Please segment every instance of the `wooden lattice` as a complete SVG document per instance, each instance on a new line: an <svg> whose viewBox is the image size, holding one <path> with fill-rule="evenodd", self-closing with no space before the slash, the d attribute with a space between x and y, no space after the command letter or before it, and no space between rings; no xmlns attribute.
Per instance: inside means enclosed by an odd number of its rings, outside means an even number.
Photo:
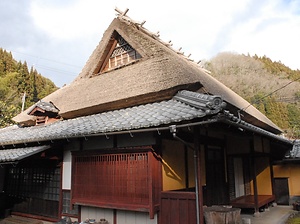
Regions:
<svg viewBox="0 0 300 224"><path fill-rule="evenodd" d="M135 153L102 154L98 155L74 155L73 170L72 202L80 204L89 204L101 207L112 207L116 208L120 207L135 210L142 210L149 211L152 206L153 207L155 196L157 199L158 169L158 161L156 160L151 152L139 152Z"/></svg>

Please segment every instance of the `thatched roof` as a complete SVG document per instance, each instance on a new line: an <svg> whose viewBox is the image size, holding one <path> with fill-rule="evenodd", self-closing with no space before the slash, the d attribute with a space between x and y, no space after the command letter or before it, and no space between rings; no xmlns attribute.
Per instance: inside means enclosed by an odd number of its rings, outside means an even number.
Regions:
<svg viewBox="0 0 300 224"><path fill-rule="evenodd" d="M140 25L132 22L127 18L120 16L114 19L104 34L102 39L92 54L79 75L72 83L58 90L44 98L43 101L48 102L53 102L55 106L59 109L61 117L66 119L113 110L164 100L170 99L175 95L177 91L183 89L195 91L204 92L215 95L220 95L228 104L230 111L237 115L236 111L241 110L243 115L242 118L251 123L274 133L281 133L280 129L265 116L238 95L204 71L201 67L187 58L172 49ZM117 33L122 36L141 56L141 58L130 64L111 71L98 74L100 68L103 64L107 55L111 48L111 38ZM15 120L22 123L21 115L14 118ZM244 111L241 109L248 108Z"/></svg>

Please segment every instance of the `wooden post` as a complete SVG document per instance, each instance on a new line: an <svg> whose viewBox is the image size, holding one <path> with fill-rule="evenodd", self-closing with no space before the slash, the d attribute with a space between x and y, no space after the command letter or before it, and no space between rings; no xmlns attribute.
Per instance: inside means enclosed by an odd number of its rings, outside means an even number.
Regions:
<svg viewBox="0 0 300 224"><path fill-rule="evenodd" d="M253 137L250 143L251 151L251 166L253 182L254 198L255 209L255 213L256 215L259 211L258 202L258 193L257 184L257 180L256 175L257 177L256 171L256 167L255 154L254 143L254 139Z"/></svg>
<svg viewBox="0 0 300 224"><path fill-rule="evenodd" d="M273 162L270 156L269 157L269 162L270 168L271 182L272 195L276 194L273 192L275 192L274 187L275 183L274 185L274 173L273 166Z"/></svg>
<svg viewBox="0 0 300 224"><path fill-rule="evenodd" d="M204 219L203 200L203 195L201 179L201 167L200 148L200 131L198 126L195 126L194 129L194 143L195 149L194 147L195 152L194 156L196 156L196 164L195 162L196 167L195 170L198 171L194 174L197 175L197 178L196 178L198 186L198 212L197 210L199 217L199 224L204 224Z"/></svg>

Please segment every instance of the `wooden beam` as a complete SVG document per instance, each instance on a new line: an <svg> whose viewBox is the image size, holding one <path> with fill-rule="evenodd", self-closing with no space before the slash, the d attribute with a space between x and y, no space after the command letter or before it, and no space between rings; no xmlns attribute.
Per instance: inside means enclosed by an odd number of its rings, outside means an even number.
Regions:
<svg viewBox="0 0 300 224"><path fill-rule="evenodd" d="M127 7L124 12L119 9L116 7L115 8L116 13L117 12L122 16L126 16L126 15L129 10Z"/></svg>
<svg viewBox="0 0 300 224"><path fill-rule="evenodd" d="M256 168L256 160L254 154L255 154L254 143L254 139L253 137L250 141L251 153L251 166L253 182L254 198L254 200L255 214L259 213L258 196L257 180L256 175L257 177Z"/></svg>
<svg viewBox="0 0 300 224"><path fill-rule="evenodd" d="M194 147L196 159L196 169L195 167L196 173L194 174L199 176L197 176L198 192L198 206L197 206L199 210L197 211L199 216L199 224L204 224L204 218L203 199L203 195L201 177L201 163L200 152L201 148L199 139L200 133L200 131L199 126L195 126L194 131Z"/></svg>

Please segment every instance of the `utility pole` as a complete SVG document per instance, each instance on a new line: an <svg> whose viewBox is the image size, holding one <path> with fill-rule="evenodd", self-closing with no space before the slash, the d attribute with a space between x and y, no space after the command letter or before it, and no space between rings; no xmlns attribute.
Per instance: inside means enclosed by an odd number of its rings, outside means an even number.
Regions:
<svg viewBox="0 0 300 224"><path fill-rule="evenodd" d="M24 92L22 99L22 107L21 112L25 111L24 110L25 103L26 97L26 92Z"/></svg>

